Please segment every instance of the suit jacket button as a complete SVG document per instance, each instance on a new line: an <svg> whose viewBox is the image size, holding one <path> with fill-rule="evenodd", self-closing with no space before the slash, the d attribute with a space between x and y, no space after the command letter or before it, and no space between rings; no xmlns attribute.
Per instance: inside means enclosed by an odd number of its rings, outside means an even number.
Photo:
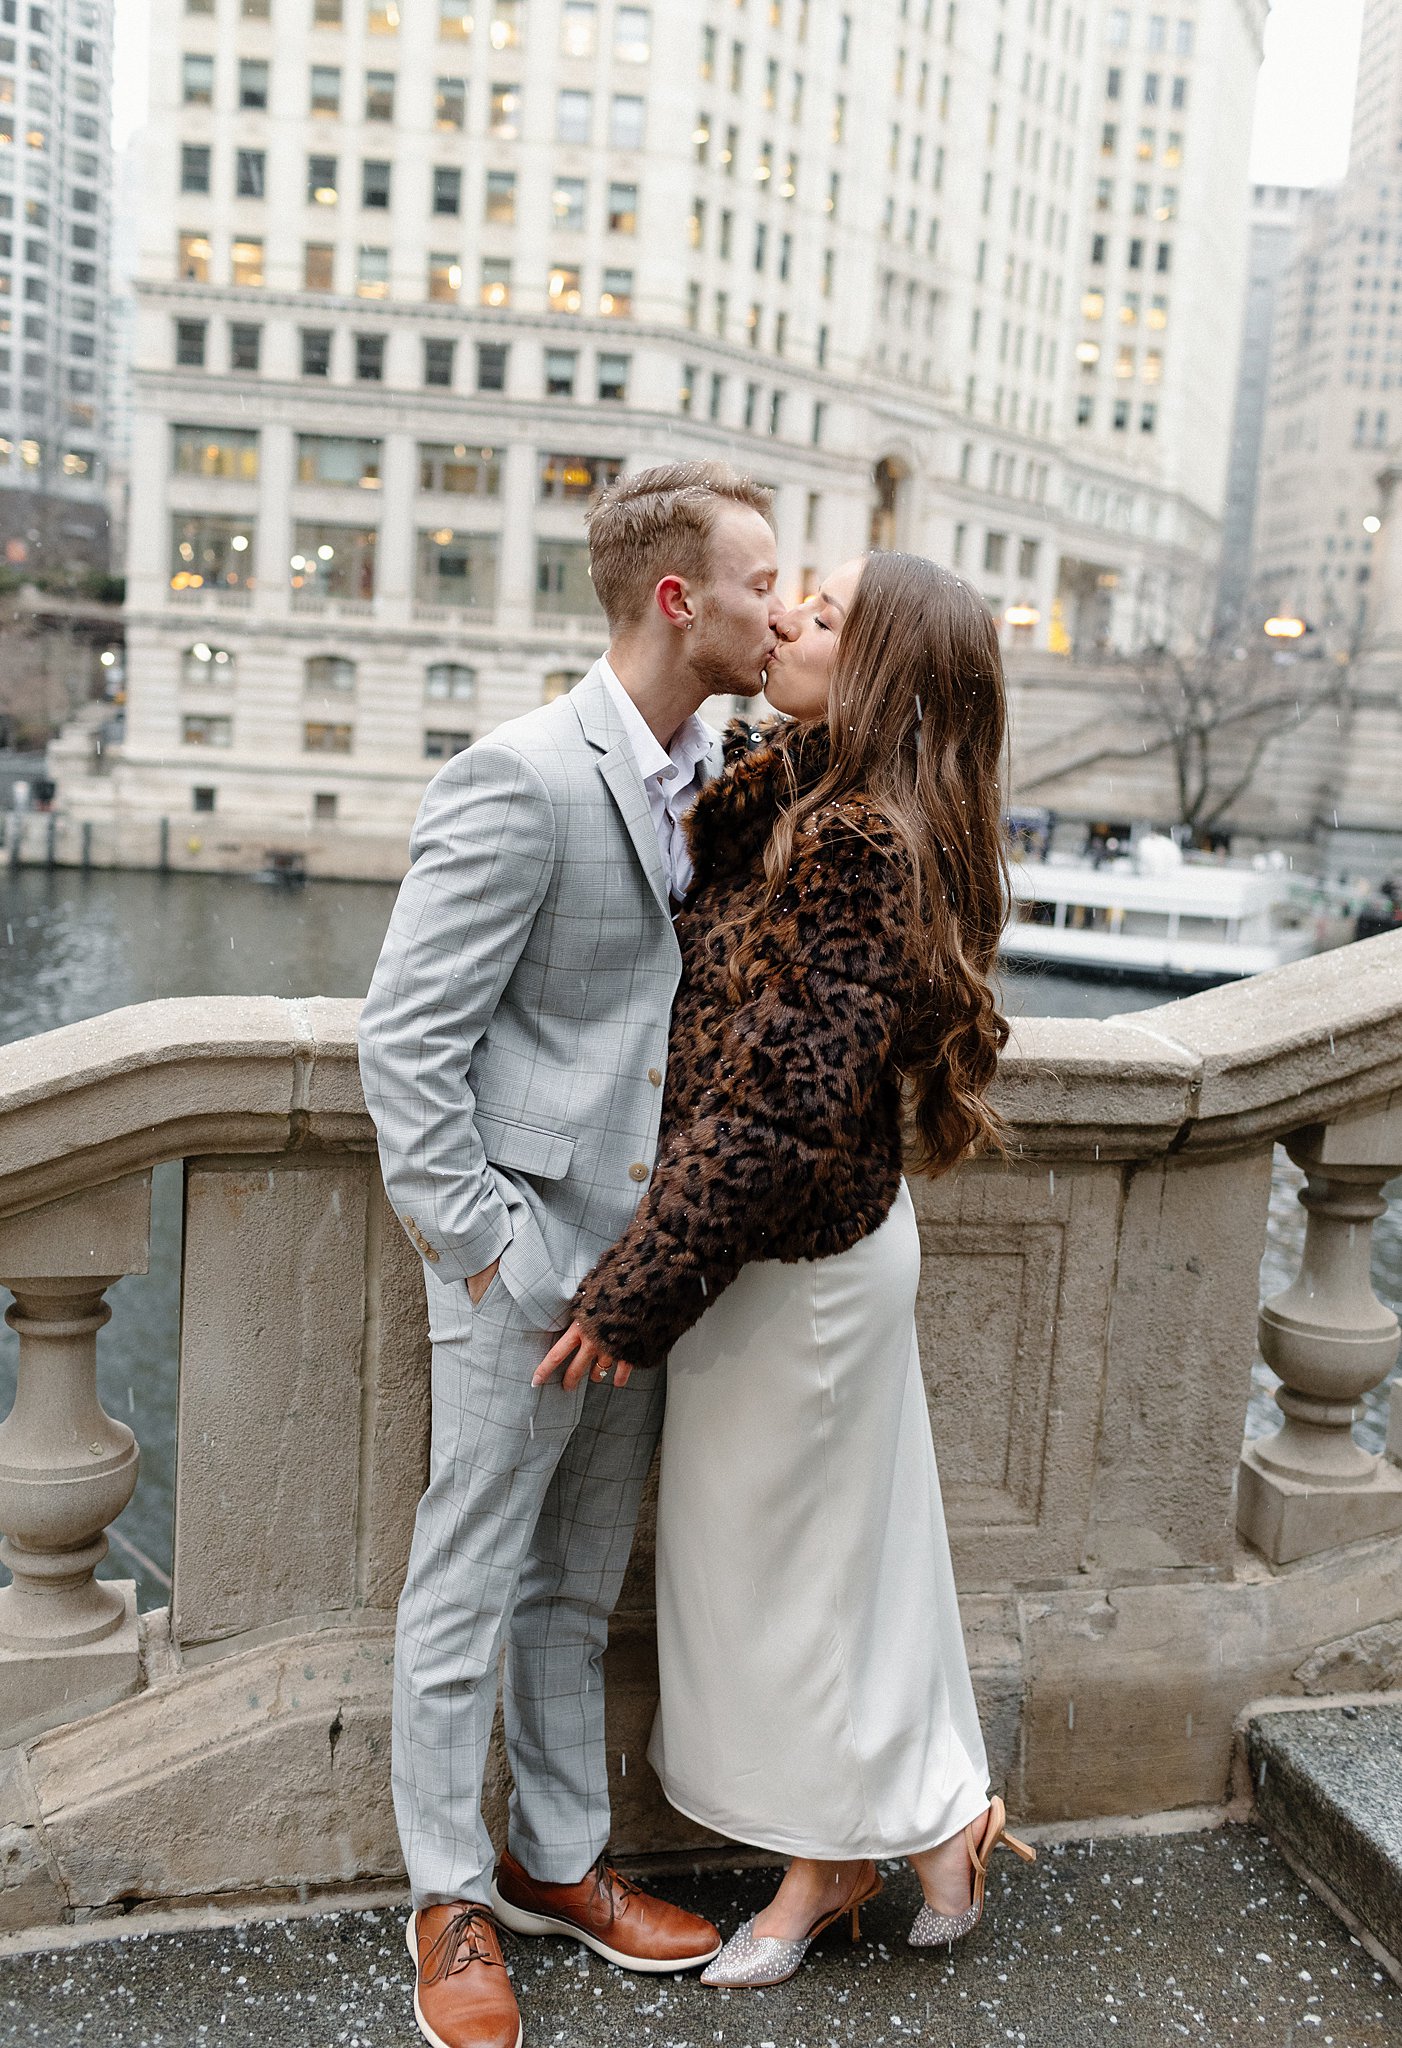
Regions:
<svg viewBox="0 0 1402 2048"><path fill-rule="evenodd" d="M649 1168L640 1161L631 1165L628 1170L630 1178L636 1182L645 1182L649 1177Z"/></svg>
<svg viewBox="0 0 1402 2048"><path fill-rule="evenodd" d="M423 1249L424 1255L430 1263L438 1263L440 1255L431 1245L424 1244Z"/></svg>
<svg viewBox="0 0 1402 2048"><path fill-rule="evenodd" d="M647 1078L654 1087L660 1087L663 1082L663 1074L658 1068L653 1067L648 1070Z"/></svg>

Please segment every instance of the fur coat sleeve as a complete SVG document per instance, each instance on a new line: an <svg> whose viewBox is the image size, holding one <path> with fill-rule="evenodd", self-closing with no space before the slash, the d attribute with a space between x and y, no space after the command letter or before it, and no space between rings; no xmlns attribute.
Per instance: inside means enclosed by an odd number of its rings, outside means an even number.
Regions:
<svg viewBox="0 0 1402 2048"><path fill-rule="evenodd" d="M747 1000L722 1008L720 1030L702 1055L708 1065L683 1089L687 1111L665 1137L651 1183L627 1230L580 1285L570 1310L580 1325L615 1357L637 1366L656 1365L751 1260L809 1257L826 1195L840 1201L849 1176L843 1163L860 1144L877 1092L897 1090L894 1062L906 1000L903 933L908 885L890 830L879 818L833 805L799 840L786 884L755 947ZM707 932L695 973L702 982L723 991L725 938ZM685 1037L673 1047L673 1064L691 1056Z"/></svg>

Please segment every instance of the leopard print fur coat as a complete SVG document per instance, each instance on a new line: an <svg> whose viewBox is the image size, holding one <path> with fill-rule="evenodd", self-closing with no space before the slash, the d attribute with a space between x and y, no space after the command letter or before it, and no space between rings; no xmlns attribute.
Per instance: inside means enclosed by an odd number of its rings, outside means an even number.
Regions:
<svg viewBox="0 0 1402 2048"><path fill-rule="evenodd" d="M570 1309L580 1326L615 1357L639 1367L657 1365L748 1262L809 1260L845 1251L880 1226L895 1199L901 1172L901 1051L915 999L916 975L907 943L909 865L886 821L858 799L831 805L798 837L784 887L743 955L750 998L737 1003L726 988L734 925L764 900L763 851L788 790L787 756L802 790L814 787L828 763L827 728L795 725L754 731L739 721L725 735L728 772L702 791L688 818L696 881L676 924L684 968L671 1020L669 1061L656 1168L630 1226L580 1285Z"/></svg>

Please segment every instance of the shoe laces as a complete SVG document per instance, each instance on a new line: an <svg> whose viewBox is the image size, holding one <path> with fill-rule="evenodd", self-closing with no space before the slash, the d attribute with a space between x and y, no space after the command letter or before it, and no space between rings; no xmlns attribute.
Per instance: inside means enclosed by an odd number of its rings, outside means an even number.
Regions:
<svg viewBox="0 0 1402 2048"><path fill-rule="evenodd" d="M593 1868L595 1897L608 1897L616 1918L624 1912L632 1899L646 1896L641 1887L625 1877L605 1860L605 1856L601 1853Z"/></svg>
<svg viewBox="0 0 1402 2048"><path fill-rule="evenodd" d="M454 1914L445 1924L420 1960L420 1972L424 1984L434 1984L474 1962L505 1967L499 1953L495 1953L494 1922L488 1907L475 1904L465 1906Z"/></svg>

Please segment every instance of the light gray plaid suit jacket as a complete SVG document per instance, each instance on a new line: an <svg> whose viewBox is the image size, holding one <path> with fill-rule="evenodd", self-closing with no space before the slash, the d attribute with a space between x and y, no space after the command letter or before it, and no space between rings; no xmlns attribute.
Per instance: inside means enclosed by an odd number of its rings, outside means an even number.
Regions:
<svg viewBox="0 0 1402 2048"><path fill-rule="evenodd" d="M503 1285L538 1329L558 1327L578 1281L627 1225L655 1162L671 1006L681 972L666 879L642 780L598 665L568 695L502 726L448 762L427 788L411 839L412 866L396 904L360 1023L360 1066L390 1201L436 1280L456 1286L500 1257ZM718 738L706 772L722 765Z"/></svg>

